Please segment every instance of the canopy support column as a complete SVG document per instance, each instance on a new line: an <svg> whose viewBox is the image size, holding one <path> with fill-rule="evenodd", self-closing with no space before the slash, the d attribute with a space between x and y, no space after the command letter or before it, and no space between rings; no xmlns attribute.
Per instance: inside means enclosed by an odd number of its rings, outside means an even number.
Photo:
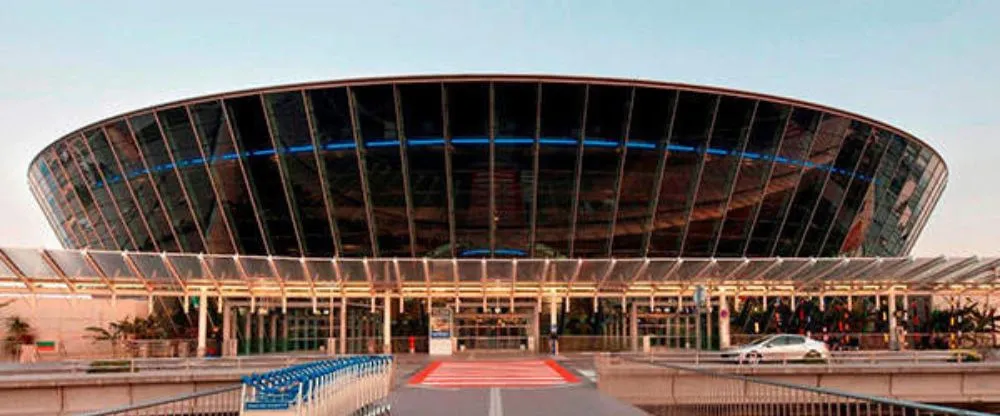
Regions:
<svg viewBox="0 0 1000 416"><path fill-rule="evenodd" d="M383 313L383 353L392 353L392 333L391 328L392 308L390 295L387 291L384 296Z"/></svg>
<svg viewBox="0 0 1000 416"><path fill-rule="evenodd" d="M198 320L197 357L205 357L207 346L207 307L208 300L206 288L202 288L199 295Z"/></svg>
<svg viewBox="0 0 1000 416"><path fill-rule="evenodd" d="M339 344L340 354L347 354L347 327L346 323L347 319L347 311L348 305L345 297L341 297L339 313Z"/></svg>
<svg viewBox="0 0 1000 416"><path fill-rule="evenodd" d="M631 345L631 350L636 353L639 349L638 328L637 312L638 310L637 303L633 301L631 304L629 316L629 330Z"/></svg>
<svg viewBox="0 0 1000 416"><path fill-rule="evenodd" d="M897 331L896 306L896 300L894 288L890 288L888 296L888 311L887 309L888 316L890 347L891 350L900 350L900 340Z"/></svg>
<svg viewBox="0 0 1000 416"><path fill-rule="evenodd" d="M719 309L718 332L719 348L722 350L731 347L730 322L729 316L730 316L728 304L725 293L720 293L718 302L719 302L718 311Z"/></svg>

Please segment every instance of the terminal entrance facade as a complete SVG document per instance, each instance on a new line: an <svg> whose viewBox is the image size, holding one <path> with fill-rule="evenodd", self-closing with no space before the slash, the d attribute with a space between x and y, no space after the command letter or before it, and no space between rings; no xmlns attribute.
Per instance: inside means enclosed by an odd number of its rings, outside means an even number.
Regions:
<svg viewBox="0 0 1000 416"><path fill-rule="evenodd" d="M551 352L553 333L563 351L612 351L666 348L723 348L757 334L773 331L876 332L895 344L914 321L908 314L926 314L936 299L983 299L974 307L995 304L1000 294L999 258L966 257L706 259L702 258L626 259L397 259L292 258L100 251L0 248L0 291L7 296L68 296L76 302L123 299L148 299L150 304L175 301L196 317L198 352L230 355L323 349L332 353L426 352L434 342L448 353L495 351ZM837 310L852 311L862 304L872 305L872 318L864 328L837 328L821 321ZM433 325L431 311L446 310L450 316Z"/></svg>

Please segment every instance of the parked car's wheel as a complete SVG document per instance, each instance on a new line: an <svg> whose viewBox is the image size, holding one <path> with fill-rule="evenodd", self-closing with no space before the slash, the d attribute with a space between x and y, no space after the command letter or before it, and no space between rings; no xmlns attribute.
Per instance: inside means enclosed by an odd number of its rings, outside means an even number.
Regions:
<svg viewBox="0 0 1000 416"><path fill-rule="evenodd" d="M807 362L820 362L824 361L823 356L819 351L814 350L810 350L809 352L805 354L804 359Z"/></svg>
<svg viewBox="0 0 1000 416"><path fill-rule="evenodd" d="M758 364L762 362L762 356L759 352L753 351L746 354L745 361L749 364L754 365Z"/></svg>

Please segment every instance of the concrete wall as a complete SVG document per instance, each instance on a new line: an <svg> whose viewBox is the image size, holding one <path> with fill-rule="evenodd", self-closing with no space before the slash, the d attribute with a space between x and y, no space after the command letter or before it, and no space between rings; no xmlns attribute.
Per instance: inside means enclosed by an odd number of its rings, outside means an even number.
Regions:
<svg viewBox="0 0 1000 416"><path fill-rule="evenodd" d="M148 315L148 301L142 300L118 299L114 307L110 299L79 299L44 297L39 297L34 300L28 296L16 298L0 298L0 301L15 299L14 303L0 310L0 316L4 317L19 316L34 328L39 341L56 341L61 351L65 351L65 355L50 353L42 353L42 359L58 357L62 358L95 357L110 354L110 346L105 343L95 343L87 337L86 327L93 326L107 327L107 323L129 317L139 316L144 317Z"/></svg>
<svg viewBox="0 0 1000 416"><path fill-rule="evenodd" d="M825 388L868 395L924 402L947 403L1000 403L1000 366L996 363L971 363L964 364L891 365L799 366L764 366L745 368L738 373L754 377L800 385ZM769 397L780 397L783 392L756 383L664 368L613 358L597 357L598 389L611 396L634 405L655 405L716 403L727 398L754 397L755 392L771 389ZM733 366L723 366L716 371L735 371Z"/></svg>

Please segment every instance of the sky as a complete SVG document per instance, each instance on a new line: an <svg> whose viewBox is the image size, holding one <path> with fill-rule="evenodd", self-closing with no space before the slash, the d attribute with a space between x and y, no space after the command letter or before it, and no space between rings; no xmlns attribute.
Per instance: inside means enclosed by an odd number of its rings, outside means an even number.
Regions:
<svg viewBox="0 0 1000 416"><path fill-rule="evenodd" d="M1000 1L898 0L877 1L632 1L570 0L338 1L51 1L5 1L0 20L0 245L58 247L58 242L27 188L27 164L44 146L74 129L119 113L182 98L251 87L365 76L441 73L525 73L611 76L720 86L803 99L870 116L906 130L940 151L950 169L949 185L912 254L1000 256L1000 174L1000 150L1000 52Z"/></svg>

